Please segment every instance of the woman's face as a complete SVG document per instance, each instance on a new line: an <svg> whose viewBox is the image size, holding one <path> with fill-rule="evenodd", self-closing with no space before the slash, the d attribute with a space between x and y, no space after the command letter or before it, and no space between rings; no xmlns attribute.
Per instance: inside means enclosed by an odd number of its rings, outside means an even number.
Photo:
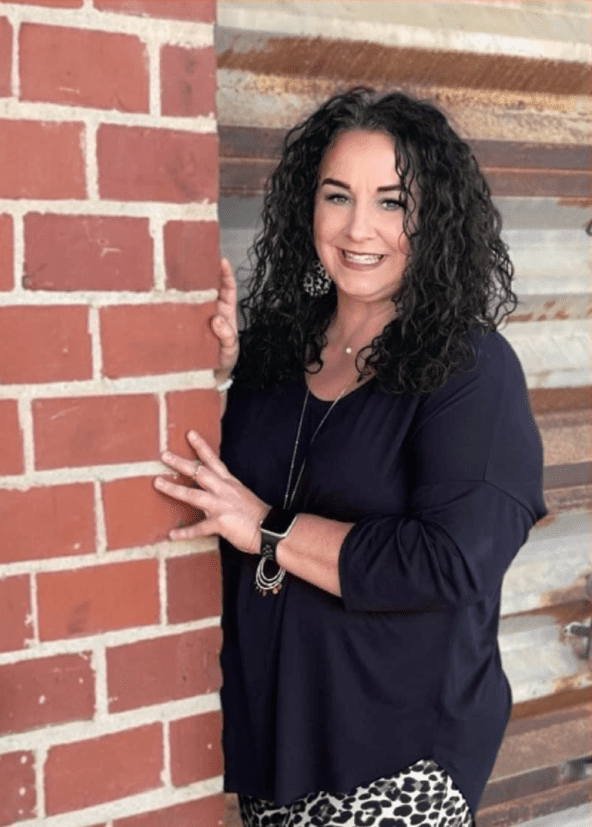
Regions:
<svg viewBox="0 0 592 827"><path fill-rule="evenodd" d="M359 130L342 133L327 151L320 166L314 213L314 242L318 256L339 292L357 300L368 302L390 299L400 286L410 249L409 241L402 228L407 197L395 168L395 148L393 138L385 133Z"/></svg>

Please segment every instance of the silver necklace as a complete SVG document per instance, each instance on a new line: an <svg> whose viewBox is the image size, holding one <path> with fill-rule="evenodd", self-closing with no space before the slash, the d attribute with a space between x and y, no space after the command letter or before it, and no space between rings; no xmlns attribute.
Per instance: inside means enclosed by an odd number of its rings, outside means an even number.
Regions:
<svg viewBox="0 0 592 827"><path fill-rule="evenodd" d="M305 395L298 426L291 461L283 505L284 511L291 508L303 474L309 452L313 442L321 428L336 405L351 386L355 380L351 380L343 389L332 403L313 432L307 452L303 459L295 483L290 494L290 491L305 413L311 392L308 386ZM277 565L277 572L270 576L266 575L265 568L266 558L261 557L256 570L255 579L255 587L264 597L270 590L275 596L281 590L286 571L283 567Z"/></svg>

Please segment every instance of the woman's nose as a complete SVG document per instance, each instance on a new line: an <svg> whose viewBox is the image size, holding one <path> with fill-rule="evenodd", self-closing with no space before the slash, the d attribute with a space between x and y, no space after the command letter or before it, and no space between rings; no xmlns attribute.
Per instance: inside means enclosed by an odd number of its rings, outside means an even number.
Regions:
<svg viewBox="0 0 592 827"><path fill-rule="evenodd" d="M370 211L365 205L357 204L350 213L350 218L347 229L348 236L353 240L358 241L362 241L373 236L373 232Z"/></svg>

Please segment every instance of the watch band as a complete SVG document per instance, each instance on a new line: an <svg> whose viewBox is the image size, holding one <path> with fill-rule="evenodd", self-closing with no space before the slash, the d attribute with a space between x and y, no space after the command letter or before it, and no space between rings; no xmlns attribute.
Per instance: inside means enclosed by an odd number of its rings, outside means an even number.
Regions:
<svg viewBox="0 0 592 827"><path fill-rule="evenodd" d="M296 512L278 508L272 507L266 516L260 521L261 539L261 548L260 552L261 556L276 563L276 549L279 542L286 537L287 537L294 525L298 516Z"/></svg>

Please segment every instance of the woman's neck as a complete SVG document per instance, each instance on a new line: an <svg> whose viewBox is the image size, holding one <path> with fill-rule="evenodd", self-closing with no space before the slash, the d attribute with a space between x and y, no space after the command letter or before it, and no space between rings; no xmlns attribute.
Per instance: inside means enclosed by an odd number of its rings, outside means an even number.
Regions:
<svg viewBox="0 0 592 827"><path fill-rule="evenodd" d="M351 347L356 352L362 347L370 343L396 316L396 308L392 301L383 302L374 304L353 301L339 297L336 314L328 329L327 334L328 341L333 347L346 349Z"/></svg>

